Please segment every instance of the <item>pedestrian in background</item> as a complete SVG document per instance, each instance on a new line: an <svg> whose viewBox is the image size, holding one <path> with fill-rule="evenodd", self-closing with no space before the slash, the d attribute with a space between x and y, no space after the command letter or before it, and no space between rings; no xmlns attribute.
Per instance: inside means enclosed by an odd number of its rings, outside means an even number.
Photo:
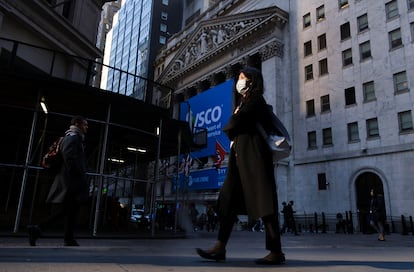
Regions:
<svg viewBox="0 0 414 272"><path fill-rule="evenodd" d="M207 230L209 233L210 229L213 233L215 231L216 225L216 217L217 217L216 213L214 209L211 205L209 205L206 213L207 215Z"/></svg>
<svg viewBox="0 0 414 272"><path fill-rule="evenodd" d="M226 258L226 246L229 239L238 214L247 214L253 219L262 218L265 227L266 237L266 249L270 251L265 257L256 260L256 264L270 265L285 263L285 258L281 246L278 215L278 204L272 154L264 139L256 127L259 122L267 132L271 124L271 118L266 101L263 97L263 78L261 73L257 68L246 67L239 73L236 89L241 96L240 103L236 108L229 122L223 129L231 141L227 175L219 194L218 205L219 226L217 240L213 247L205 250L199 248L195 249L199 255L204 258L223 262Z"/></svg>
<svg viewBox="0 0 414 272"><path fill-rule="evenodd" d="M379 241L385 241L384 224L385 226L385 208L383 196L379 194L377 195L374 189L371 189L370 192L371 198L370 202L369 221L370 225L374 228L379 235L378 238Z"/></svg>
<svg viewBox="0 0 414 272"><path fill-rule="evenodd" d="M50 216L41 224L28 226L29 242L31 246L35 246L37 240L41 235L42 231L57 223L59 219L64 219L64 246L79 246L74 237L74 232L79 211L81 204L87 201L88 197L88 187L86 175L87 169L86 158L84 148L84 139L88 129L88 122L84 117L76 116L72 118L70 127L65 133L64 138L60 147L60 151L63 159L63 163L54 179L46 201L52 204Z"/></svg>
<svg viewBox="0 0 414 272"><path fill-rule="evenodd" d="M286 208L284 211L285 218L286 222L285 223L287 227L288 230L292 231L292 233L296 236L298 236L299 235L297 231L295 218L294 215L295 212L293 208L294 202L293 200L290 200L286 206Z"/></svg>
<svg viewBox="0 0 414 272"><path fill-rule="evenodd" d="M284 219L281 231L281 235L282 234L289 231L288 224L288 217L287 204L284 200L282 203L282 209L281 213L283 214L283 219Z"/></svg>

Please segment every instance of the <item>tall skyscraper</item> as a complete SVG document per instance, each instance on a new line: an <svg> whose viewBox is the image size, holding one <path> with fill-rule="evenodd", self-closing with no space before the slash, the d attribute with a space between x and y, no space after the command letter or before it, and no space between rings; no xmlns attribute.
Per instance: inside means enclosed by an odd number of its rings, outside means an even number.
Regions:
<svg viewBox="0 0 414 272"><path fill-rule="evenodd" d="M114 69L104 69L101 86L105 89L131 96L150 103L152 97L152 83L154 66L153 62L158 51L172 34L180 30L182 17L181 1L155 0L125 0L115 18L113 28L108 34L104 60L105 64L116 68ZM137 75L138 79L133 76Z"/></svg>

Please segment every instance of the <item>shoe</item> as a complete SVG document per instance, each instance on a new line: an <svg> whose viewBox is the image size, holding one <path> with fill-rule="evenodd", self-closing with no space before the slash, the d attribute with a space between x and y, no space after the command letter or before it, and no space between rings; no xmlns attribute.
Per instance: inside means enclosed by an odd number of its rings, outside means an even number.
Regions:
<svg viewBox="0 0 414 272"><path fill-rule="evenodd" d="M199 256L206 259L218 261L225 261L226 257L226 255L225 257L226 251L220 252L208 252L199 248L196 248L196 251Z"/></svg>
<svg viewBox="0 0 414 272"><path fill-rule="evenodd" d="M282 253L277 254L273 253L269 253L268 255L263 258L257 259L255 262L256 264L261 265L276 265L285 263L286 259L285 260L285 255Z"/></svg>
<svg viewBox="0 0 414 272"><path fill-rule="evenodd" d="M72 240L68 241L64 241L64 246L79 246L79 245L76 240Z"/></svg>
<svg viewBox="0 0 414 272"><path fill-rule="evenodd" d="M36 242L41 235L41 231L39 227L36 225L28 225L27 228L27 230L29 238L29 242L30 246L36 246Z"/></svg>

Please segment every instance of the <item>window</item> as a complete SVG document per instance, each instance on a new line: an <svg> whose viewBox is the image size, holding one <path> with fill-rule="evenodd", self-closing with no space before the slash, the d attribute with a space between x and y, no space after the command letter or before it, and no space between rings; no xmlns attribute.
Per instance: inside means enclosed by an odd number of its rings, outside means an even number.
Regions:
<svg viewBox="0 0 414 272"><path fill-rule="evenodd" d="M160 44L164 45L166 42L166 37L162 36L160 36L159 40Z"/></svg>
<svg viewBox="0 0 414 272"><path fill-rule="evenodd" d="M366 14L359 16L357 19L358 31L359 33L364 31L368 29L368 18L367 14Z"/></svg>
<svg viewBox="0 0 414 272"><path fill-rule="evenodd" d="M395 93L403 92L408 91L408 85L407 76L405 71L402 72L398 73L397 73L393 75L394 89Z"/></svg>
<svg viewBox="0 0 414 272"><path fill-rule="evenodd" d="M352 58L352 52L351 48L349 49L348 49L342 52L343 64L344 67L352 64L353 63Z"/></svg>
<svg viewBox="0 0 414 272"><path fill-rule="evenodd" d="M347 124L348 138L348 142L354 142L359 141L359 137L358 124L357 122L355 122Z"/></svg>
<svg viewBox="0 0 414 272"><path fill-rule="evenodd" d="M312 64L305 66L305 80L312 80L313 78L313 69Z"/></svg>
<svg viewBox="0 0 414 272"><path fill-rule="evenodd" d="M318 173L318 189L321 190L327 190L328 184L328 183L326 179L326 174L324 173Z"/></svg>
<svg viewBox="0 0 414 272"><path fill-rule="evenodd" d="M168 18L168 13L166 12L161 12L161 19L163 20L167 20Z"/></svg>
<svg viewBox="0 0 414 272"><path fill-rule="evenodd" d="M379 137L379 133L378 122L377 118L374 118L366 120L367 134L367 138L374 138Z"/></svg>
<svg viewBox="0 0 414 272"><path fill-rule="evenodd" d="M304 56L307 56L312 54L312 43L313 42L309 41L305 43L304 46Z"/></svg>
<svg viewBox="0 0 414 272"><path fill-rule="evenodd" d="M350 28L350 23L348 22L340 26L340 31L341 39L342 41L351 37Z"/></svg>
<svg viewBox="0 0 414 272"><path fill-rule="evenodd" d="M399 129L400 133L402 132L414 130L413 129L412 115L411 110L408 111L400 112L398 113Z"/></svg>
<svg viewBox="0 0 414 272"><path fill-rule="evenodd" d="M318 50L320 51L324 49L326 49L327 45L326 40L326 34L321 34L323 35L318 36Z"/></svg>
<svg viewBox="0 0 414 272"><path fill-rule="evenodd" d="M390 32L389 33L389 43L390 41L389 47L390 45L390 50L396 48L400 47L402 44L401 32L399 28Z"/></svg>
<svg viewBox="0 0 414 272"><path fill-rule="evenodd" d="M310 131L312 132L308 132L308 149L313 149L317 148L316 135L316 131Z"/></svg>
<svg viewBox="0 0 414 272"><path fill-rule="evenodd" d="M370 40L359 45L360 53L360 60L362 61L366 59L371 57Z"/></svg>
<svg viewBox="0 0 414 272"><path fill-rule="evenodd" d="M341 9L345 8L349 6L348 1L349 0L338 0L339 8Z"/></svg>
<svg viewBox="0 0 414 272"><path fill-rule="evenodd" d="M324 20L325 18L325 14L324 5L319 6L316 10L316 17L318 18L316 18L318 22Z"/></svg>
<svg viewBox="0 0 414 272"><path fill-rule="evenodd" d="M326 128L322 130L323 138L323 145L326 146L331 145L333 144L332 137L332 129L330 128Z"/></svg>
<svg viewBox="0 0 414 272"><path fill-rule="evenodd" d="M169 2L168 0L162 0L162 4L168 6Z"/></svg>
<svg viewBox="0 0 414 272"><path fill-rule="evenodd" d="M314 101L313 99L311 100L306 101L306 107L307 117L315 116L315 110Z"/></svg>
<svg viewBox="0 0 414 272"><path fill-rule="evenodd" d="M394 18L398 16L398 7L397 0L393 0L385 4L386 14L386 19L389 20Z"/></svg>
<svg viewBox="0 0 414 272"><path fill-rule="evenodd" d="M350 88L345 89L345 105L352 105L356 104L355 89L354 87L350 87Z"/></svg>
<svg viewBox="0 0 414 272"><path fill-rule="evenodd" d="M407 4L408 10L414 10L414 0L407 0Z"/></svg>
<svg viewBox="0 0 414 272"><path fill-rule="evenodd" d="M306 28L311 26L311 18L310 13L307 13L307 14L303 16L303 28Z"/></svg>
<svg viewBox="0 0 414 272"><path fill-rule="evenodd" d="M411 39L414 43L414 22L412 23L410 23L411 38Z"/></svg>
<svg viewBox="0 0 414 272"><path fill-rule="evenodd" d="M160 31L163 32L167 32L167 25L163 23L161 23L160 26Z"/></svg>
<svg viewBox="0 0 414 272"><path fill-rule="evenodd" d="M321 76L327 74L328 74L328 63L326 58L319 61L319 75Z"/></svg>
<svg viewBox="0 0 414 272"><path fill-rule="evenodd" d="M376 100L375 94L374 83L375 82L371 81L369 82L363 83L363 92L364 102L367 102Z"/></svg>
<svg viewBox="0 0 414 272"><path fill-rule="evenodd" d="M325 112L330 111L330 102L329 95L325 95L320 98L321 104L321 112Z"/></svg>

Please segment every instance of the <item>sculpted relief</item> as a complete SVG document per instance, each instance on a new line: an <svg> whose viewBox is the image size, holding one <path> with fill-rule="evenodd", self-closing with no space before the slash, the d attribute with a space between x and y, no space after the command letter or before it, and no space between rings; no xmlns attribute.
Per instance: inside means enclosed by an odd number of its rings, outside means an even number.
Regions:
<svg viewBox="0 0 414 272"><path fill-rule="evenodd" d="M173 68L171 72L181 70L193 63L194 63L210 52L215 50L219 47L224 44L230 39L237 36L240 31L257 23L255 19L254 21L246 22L228 23L223 25L211 26L203 28L200 33L194 37L186 48L184 53L179 56L174 62Z"/></svg>
<svg viewBox="0 0 414 272"><path fill-rule="evenodd" d="M266 27L266 39L269 39L269 30L276 28L276 22L284 21L280 18L276 12L269 10L260 14L248 14L250 13L228 16L226 21L224 17L200 23L200 25L178 51L176 56L167 66L160 78L163 82L172 80L180 74L184 73L198 64L212 57L222 50L227 50L237 43L238 44L249 35L255 34L271 23L272 27Z"/></svg>

